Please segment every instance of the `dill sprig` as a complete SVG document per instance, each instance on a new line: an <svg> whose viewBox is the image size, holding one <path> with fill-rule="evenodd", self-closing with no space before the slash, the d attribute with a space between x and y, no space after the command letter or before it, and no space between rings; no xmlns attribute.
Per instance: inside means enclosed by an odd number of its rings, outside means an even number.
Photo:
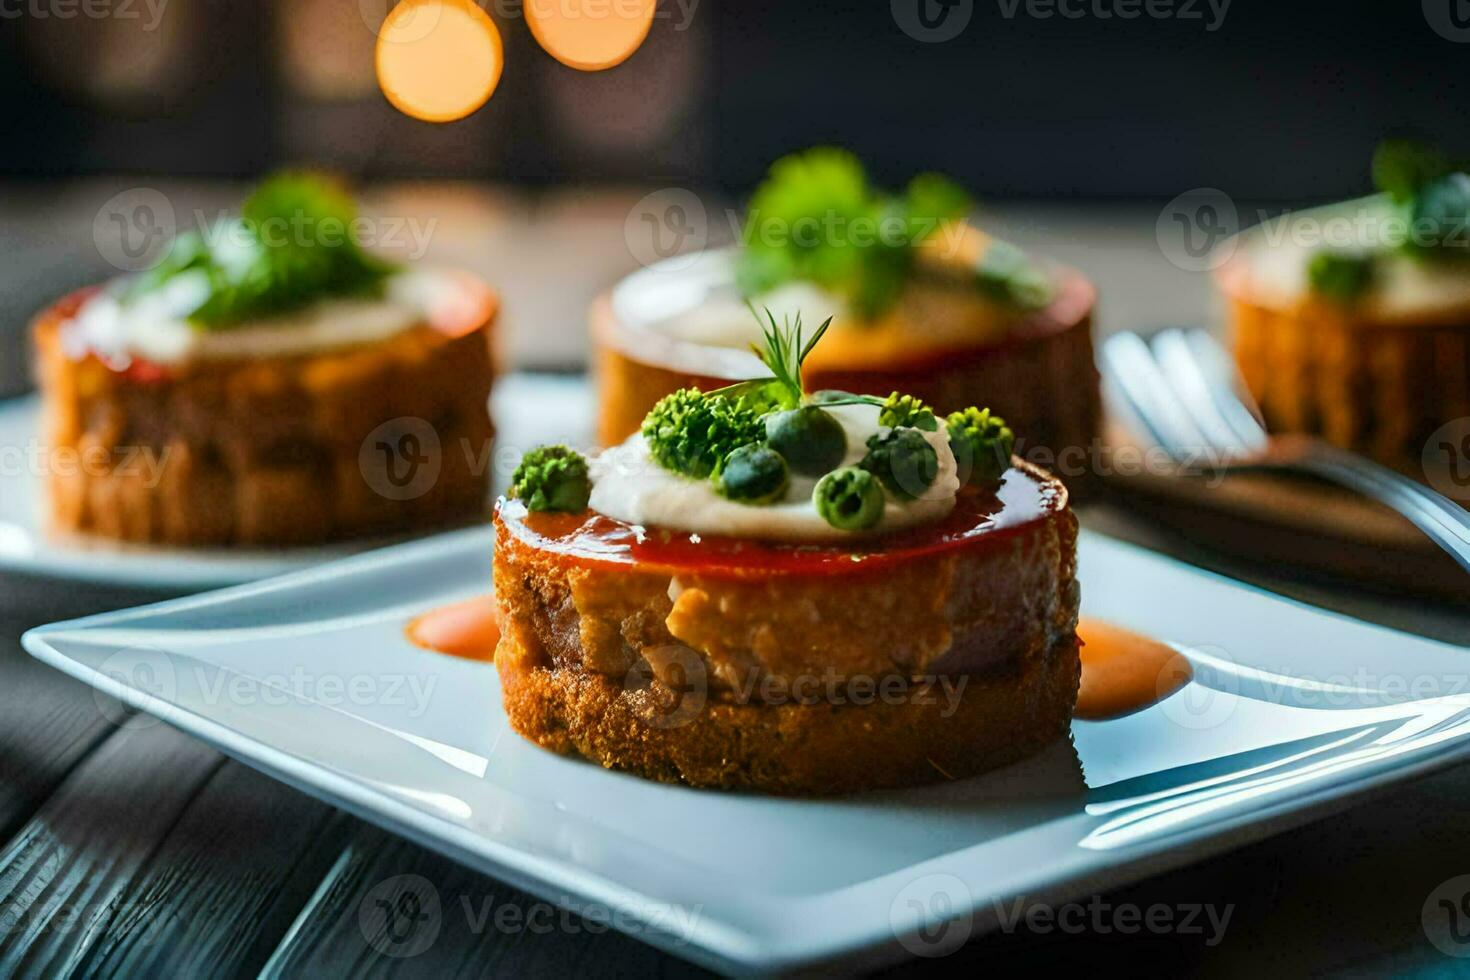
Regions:
<svg viewBox="0 0 1470 980"><path fill-rule="evenodd" d="M762 325L764 345L751 344L751 349L768 367L787 396L790 407L794 407L800 403L805 393L802 378L802 364L828 329L832 321L830 316L803 343L803 328L800 311L793 318L783 316L783 323L778 325L773 313L767 308L765 321Z"/></svg>
<svg viewBox="0 0 1470 980"><path fill-rule="evenodd" d="M806 396L801 372L804 361L824 335L833 320L830 316L806 339L800 312L793 317L784 316L779 324L769 308L764 309L764 319L750 303L746 304L761 326L763 339L761 344L751 343L750 349L770 371L773 377L747 380L710 392L710 396L738 402L763 414L773 411L798 407Z"/></svg>

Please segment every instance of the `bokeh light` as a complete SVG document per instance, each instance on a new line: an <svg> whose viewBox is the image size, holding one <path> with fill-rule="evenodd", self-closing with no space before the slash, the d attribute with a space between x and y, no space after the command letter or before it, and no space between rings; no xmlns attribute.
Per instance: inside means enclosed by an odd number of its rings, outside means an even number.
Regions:
<svg viewBox="0 0 1470 980"><path fill-rule="evenodd" d="M490 17L470 0L404 0L390 11L378 31L375 62L379 85L390 103L409 116L431 122L447 122L463 118L481 107L493 93L501 77L504 61L501 35Z"/></svg>
<svg viewBox="0 0 1470 980"><path fill-rule="evenodd" d="M533 35L543 49L565 66L584 71L598 71L616 66L636 52L648 35L656 9L656 0L524 0L524 13Z"/></svg>

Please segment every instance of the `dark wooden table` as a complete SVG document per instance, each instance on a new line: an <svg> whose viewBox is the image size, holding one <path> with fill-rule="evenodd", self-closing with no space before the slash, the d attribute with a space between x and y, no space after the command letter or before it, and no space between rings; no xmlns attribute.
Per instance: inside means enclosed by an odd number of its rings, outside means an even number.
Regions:
<svg viewBox="0 0 1470 980"><path fill-rule="evenodd" d="M17 641L25 628L49 620L128 605L160 596L8 576L0 587L0 976L411 976L684 975L697 969L596 923L561 915L537 900L287 788L25 656ZM1435 949L1421 927L1421 910L1436 885L1470 869L1470 767L1460 767L1391 792L1342 815L1118 892L1081 899L1097 908L1210 905L1231 915L1224 932L1122 934L1112 911L1086 920L1081 931L1042 927L977 938L947 960L905 964L900 971L959 966L1020 971L1085 962L1093 968L1231 975L1240 971L1453 974L1470 966ZM1271 569L1213 565L1303 598L1461 642L1470 642L1470 617L1459 611L1287 580ZM422 876L441 900L434 939L417 954L411 926L401 924L398 943L382 933L384 883L403 875ZM1198 560L1210 559L1126 516L1095 506L1085 513L1086 524Z"/></svg>

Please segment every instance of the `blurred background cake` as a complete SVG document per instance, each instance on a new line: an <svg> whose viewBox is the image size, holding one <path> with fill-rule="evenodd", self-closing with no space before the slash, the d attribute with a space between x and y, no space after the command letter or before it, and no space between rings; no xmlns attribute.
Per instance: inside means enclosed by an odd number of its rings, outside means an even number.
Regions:
<svg viewBox="0 0 1470 980"><path fill-rule="evenodd" d="M486 285L468 274L441 268L399 265L368 253L357 241L357 217L350 197L329 180L307 175L282 175L263 183L245 202L241 215L177 238L164 258L145 272L68 295L39 315L34 326L44 437L53 462L47 471L52 527L130 541L184 545L295 544L441 524L485 512L488 490L488 402L492 372L490 329L498 302Z"/></svg>
<svg viewBox="0 0 1470 980"><path fill-rule="evenodd" d="M1379 194L1287 214L1255 226L1225 245L1231 253L1217 275L1229 308L1230 327L1240 368L1271 428L1315 434L1403 470L1422 473L1421 458L1430 435L1447 422L1470 415L1470 169L1430 146L1389 140L1378 147L1372 170Z"/></svg>
<svg viewBox="0 0 1470 980"><path fill-rule="evenodd" d="M956 183L936 173L921 173L894 194L874 188L856 157L838 148L820 147L777 160L747 206L738 245L728 250L656 264L621 283L592 306L592 335L598 384L598 436L611 444L633 432L659 397L691 384L707 390L750 375L758 362L748 349L760 338L759 320L750 316L747 304L787 317L800 313L813 324L832 317L832 327L807 366L814 386L883 395L896 390L910 392L946 412L981 400L1008 419L1021 438L1021 454L1047 465L1066 447L1087 447L1098 435L1100 408L1090 329L1095 290L1082 274L1043 262L971 225L972 198Z"/></svg>

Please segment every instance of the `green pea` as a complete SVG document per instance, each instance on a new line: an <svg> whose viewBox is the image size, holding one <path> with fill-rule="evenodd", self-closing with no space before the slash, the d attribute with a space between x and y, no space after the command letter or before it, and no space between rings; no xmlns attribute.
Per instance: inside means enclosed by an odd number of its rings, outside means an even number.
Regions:
<svg viewBox="0 0 1470 980"><path fill-rule="evenodd" d="M900 498L915 499L923 495L934 482L938 474L938 453L921 433L913 429L895 429L884 435L873 435L867 442L869 452L858 465L863 469L873 473L891 493Z"/></svg>
<svg viewBox="0 0 1470 980"><path fill-rule="evenodd" d="M743 504L758 505L775 502L784 495L789 485L788 465L779 453L767 446L751 444L736 449L728 454L722 464L718 478L718 490L724 497Z"/></svg>
<svg viewBox="0 0 1470 980"><path fill-rule="evenodd" d="M882 516L885 500L883 490L879 482L870 472L855 466L847 466L831 471L819 480L813 492L813 499L818 513L833 527L844 530L861 530L873 527Z"/></svg>
<svg viewBox="0 0 1470 980"><path fill-rule="evenodd" d="M768 444L783 456L793 472L808 476L819 476L837 467L846 454L846 433L835 417L828 412L814 405L807 405L795 409L774 413L766 417L766 432Z"/></svg>

